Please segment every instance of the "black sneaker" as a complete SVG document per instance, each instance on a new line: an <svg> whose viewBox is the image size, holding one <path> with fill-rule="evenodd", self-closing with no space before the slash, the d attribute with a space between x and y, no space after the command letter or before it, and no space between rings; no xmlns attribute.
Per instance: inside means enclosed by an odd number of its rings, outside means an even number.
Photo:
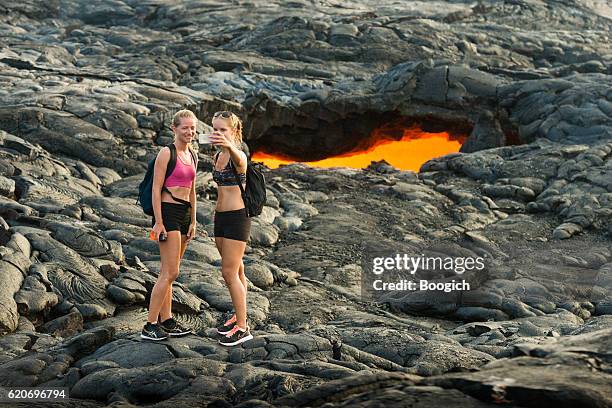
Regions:
<svg viewBox="0 0 612 408"><path fill-rule="evenodd" d="M236 316L234 315L222 325L216 328L218 334L223 335L229 334L236 324Z"/></svg>
<svg viewBox="0 0 612 408"><path fill-rule="evenodd" d="M191 329L183 327L173 318L169 318L159 324L165 332L167 332L169 336L174 337L179 337L187 335L193 332Z"/></svg>
<svg viewBox="0 0 612 408"><path fill-rule="evenodd" d="M143 329L141 333L141 338L149 340L156 341L164 340L168 338L168 333L161 328L159 324L155 324L147 322Z"/></svg>
<svg viewBox="0 0 612 408"><path fill-rule="evenodd" d="M220 344L224 346L234 346L240 344L249 340L253 339L253 337L248 326L245 330L241 329L237 324L232 330L219 341Z"/></svg>

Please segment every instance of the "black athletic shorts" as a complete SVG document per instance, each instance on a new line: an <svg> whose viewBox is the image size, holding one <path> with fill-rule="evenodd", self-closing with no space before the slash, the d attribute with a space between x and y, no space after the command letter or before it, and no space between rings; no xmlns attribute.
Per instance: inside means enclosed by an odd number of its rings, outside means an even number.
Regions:
<svg viewBox="0 0 612 408"><path fill-rule="evenodd" d="M214 237L220 237L247 242L250 236L251 223L251 219L246 216L244 207L243 209L228 211L215 211L214 226Z"/></svg>
<svg viewBox="0 0 612 408"><path fill-rule="evenodd" d="M161 205L161 209L164 226L167 232L174 231L180 231L182 235L187 235L191 221L191 207L185 204L162 202ZM155 218L153 215L152 226L155 226Z"/></svg>

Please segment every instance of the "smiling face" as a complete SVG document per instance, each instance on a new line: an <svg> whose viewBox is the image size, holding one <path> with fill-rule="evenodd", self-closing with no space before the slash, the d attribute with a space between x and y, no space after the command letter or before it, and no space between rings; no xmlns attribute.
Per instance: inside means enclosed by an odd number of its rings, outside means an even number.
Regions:
<svg viewBox="0 0 612 408"><path fill-rule="evenodd" d="M228 140L235 141L235 130L232 126L230 119L222 118L223 117L218 117L213 119L212 123L214 131L219 133L226 137Z"/></svg>
<svg viewBox="0 0 612 408"><path fill-rule="evenodd" d="M196 130L197 120L192 117L181 117L177 125L172 125L172 129L175 135L175 139L180 142L188 144L192 141L196 134Z"/></svg>

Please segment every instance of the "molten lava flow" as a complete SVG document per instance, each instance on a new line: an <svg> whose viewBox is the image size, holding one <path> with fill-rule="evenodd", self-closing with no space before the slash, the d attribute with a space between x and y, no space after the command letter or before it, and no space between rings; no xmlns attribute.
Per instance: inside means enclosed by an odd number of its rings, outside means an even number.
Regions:
<svg viewBox="0 0 612 408"><path fill-rule="evenodd" d="M448 132L432 133L425 132L415 127L401 129L391 124L374 130L371 135L360 149L322 160L303 163L318 167L342 167L365 168L373 161L384 160L398 169L418 171L422 164L433 158L459 151L464 138L451 136ZM263 163L270 168L276 168L281 165L296 162L293 160L258 151L253 154L252 159Z"/></svg>

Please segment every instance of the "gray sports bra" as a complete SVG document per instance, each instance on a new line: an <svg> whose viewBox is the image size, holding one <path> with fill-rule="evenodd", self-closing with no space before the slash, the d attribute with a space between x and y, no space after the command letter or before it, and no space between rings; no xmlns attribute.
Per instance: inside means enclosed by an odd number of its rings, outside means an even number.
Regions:
<svg viewBox="0 0 612 408"><path fill-rule="evenodd" d="M219 186L238 186L238 182L237 182L233 167L234 167L231 158L223 170L216 170L216 162L218 158L219 153L216 153L214 160L214 165L212 175L213 175L213 179L217 184ZM246 181L246 173L238 173L239 180L243 185Z"/></svg>

